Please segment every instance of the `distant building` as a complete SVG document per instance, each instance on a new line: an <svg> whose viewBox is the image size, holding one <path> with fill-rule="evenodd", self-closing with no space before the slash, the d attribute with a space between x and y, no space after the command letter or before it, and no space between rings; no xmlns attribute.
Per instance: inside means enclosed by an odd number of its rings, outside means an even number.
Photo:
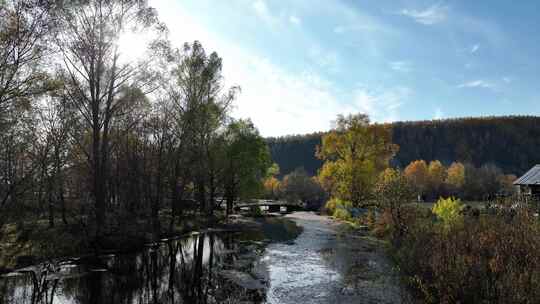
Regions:
<svg viewBox="0 0 540 304"><path fill-rule="evenodd" d="M518 193L524 195L529 195L533 196L540 197L540 165L537 165L531 169L521 177L514 182L514 184L518 189Z"/></svg>

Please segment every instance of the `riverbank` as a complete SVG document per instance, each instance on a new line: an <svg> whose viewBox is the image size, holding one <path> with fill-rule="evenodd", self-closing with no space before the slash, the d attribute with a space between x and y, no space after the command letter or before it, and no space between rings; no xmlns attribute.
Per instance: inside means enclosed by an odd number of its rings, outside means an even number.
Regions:
<svg viewBox="0 0 540 304"><path fill-rule="evenodd" d="M66 259L73 257L105 254L134 252L140 250L152 241L152 236L146 229L148 225L144 222L135 222L124 226L115 233L109 233L99 245L92 242L87 228L71 219L68 225L58 224L54 227L48 227L48 220L43 220L6 224L0 229L0 274L43 262L53 259ZM173 230L163 230L160 239L170 239L181 238L192 233L210 230L249 232L253 238L279 238L283 235L289 235L277 228L282 226L271 223L273 216L265 217L254 217L238 215L234 215L226 219L224 216L219 215L209 220L196 216L188 216L175 223ZM161 227L168 227L168 219L162 220ZM294 232L295 227L289 227L294 235L300 232ZM274 233L266 237L264 233Z"/></svg>
<svg viewBox="0 0 540 304"><path fill-rule="evenodd" d="M241 299L256 303L316 303L404 303L406 293L399 284L399 277L385 253L383 243L362 230L354 230L348 225L328 217L309 212L300 212L282 216L248 217L236 215L216 225L177 237L162 239L159 243L149 244L142 249L134 252L64 259L21 269L4 277L4 291L0 290L5 299L14 299L23 294L31 294L32 290L47 290L50 298L54 298L63 303L74 303L68 298L76 298L80 295L95 296L101 299L99 303L109 303L107 299L124 299L142 294L153 295L161 300L182 298L190 303L204 303L210 299ZM50 282L68 288L50 289L52 285L36 286L36 282ZM38 281L27 280L28 275L43 277ZM152 297L140 303L152 303ZM166 292L171 288L175 289L175 293ZM26 303L27 298L23 298L20 303ZM10 293L15 288L19 291Z"/></svg>
<svg viewBox="0 0 540 304"><path fill-rule="evenodd" d="M73 218L68 218L68 224L57 223L54 227L49 227L47 220L22 221L17 223L11 223L3 225L0 230L0 274L8 272L14 269L25 267L52 259L86 255L125 252L131 252L139 250L153 240L148 222L137 220L125 221L126 224L109 227L108 232L98 244L92 238L92 229L83 224L80 220ZM180 237L195 231L213 228L220 229L249 229L253 225L246 222L245 227L238 224L232 225L225 221L222 215L209 220L201 216L187 216L176 222L171 231L164 228L169 226L169 220L165 218L161 220L162 233L160 238L171 238Z"/></svg>

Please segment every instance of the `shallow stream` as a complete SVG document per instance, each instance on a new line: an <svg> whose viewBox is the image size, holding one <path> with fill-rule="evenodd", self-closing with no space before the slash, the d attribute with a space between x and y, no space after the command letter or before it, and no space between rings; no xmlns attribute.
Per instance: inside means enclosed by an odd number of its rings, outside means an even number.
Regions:
<svg viewBox="0 0 540 304"><path fill-rule="evenodd" d="M49 304L66 303L134 303L138 304L155 303L383 303L400 303L400 292L389 264L380 254L376 241L359 237L352 238L339 233L338 226L329 219L308 213L298 213L286 218L262 218L257 220L261 230L256 232L221 232L211 231L195 234L172 240L167 240L136 253L65 259L22 269L0 277L0 303L45 303Z"/></svg>

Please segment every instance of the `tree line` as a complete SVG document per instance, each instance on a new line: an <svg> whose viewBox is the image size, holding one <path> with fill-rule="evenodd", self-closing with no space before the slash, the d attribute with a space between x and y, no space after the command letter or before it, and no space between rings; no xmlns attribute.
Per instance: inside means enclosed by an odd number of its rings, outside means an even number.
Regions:
<svg viewBox="0 0 540 304"><path fill-rule="evenodd" d="M514 189L513 182L518 178L512 174L504 174L500 168L492 164L487 164L477 167L470 163L453 162L450 166L446 167L438 160L432 161L428 163L423 160L412 161L404 170L403 174L414 186L417 196L422 200L434 201L442 197L456 197L468 200L484 201L492 199L497 196L508 196L514 193Z"/></svg>
<svg viewBox="0 0 540 304"><path fill-rule="evenodd" d="M476 167L480 167L487 164L494 164L506 173L520 175L524 173L536 164L540 163L540 157L536 148L540 143L540 117L528 116L509 116L501 117L466 118L412 122L398 122L390 124L392 131L392 142L401 147L392 161L393 166L404 169L410 163L417 160L424 160L428 162L435 160L441 161L444 165L449 166L454 162L468 163ZM298 167L303 167L311 175L316 175L323 162L313 154L317 146L322 144L321 139L325 133L314 133L303 135L287 136L267 139L273 160L280 165L282 176L292 171Z"/></svg>
<svg viewBox="0 0 540 304"><path fill-rule="evenodd" d="M156 239L163 230L164 218L170 230L192 200L196 202L200 212L211 218L223 202L229 212L236 198L249 196L263 188L261 182L271 164L266 143L250 120L233 119L230 114L232 104L239 91L239 87L225 87L222 74L223 60L216 52L208 53L198 41L177 48L169 40L167 27L159 19L155 10L142 0L97 0L64 2L32 0L7 0L0 7L0 225L15 221L47 219L48 226L80 223L92 238L99 241L116 229L143 223ZM137 47L147 49L143 58L132 59L121 51L120 39L129 32L153 37L146 45L142 42Z"/></svg>

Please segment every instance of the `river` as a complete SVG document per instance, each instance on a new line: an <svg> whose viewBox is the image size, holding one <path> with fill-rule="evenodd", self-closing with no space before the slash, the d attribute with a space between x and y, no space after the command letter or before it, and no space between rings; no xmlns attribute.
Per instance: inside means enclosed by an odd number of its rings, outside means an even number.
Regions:
<svg viewBox="0 0 540 304"><path fill-rule="evenodd" d="M22 269L0 277L0 303L66 303L138 303L296 303L402 303L402 292L399 281L378 240L361 233L345 231L341 225L326 217L306 212L299 212L283 217L268 217L254 220L258 226L258 230L238 232L207 231L171 240L165 240L136 253L65 259Z"/></svg>

